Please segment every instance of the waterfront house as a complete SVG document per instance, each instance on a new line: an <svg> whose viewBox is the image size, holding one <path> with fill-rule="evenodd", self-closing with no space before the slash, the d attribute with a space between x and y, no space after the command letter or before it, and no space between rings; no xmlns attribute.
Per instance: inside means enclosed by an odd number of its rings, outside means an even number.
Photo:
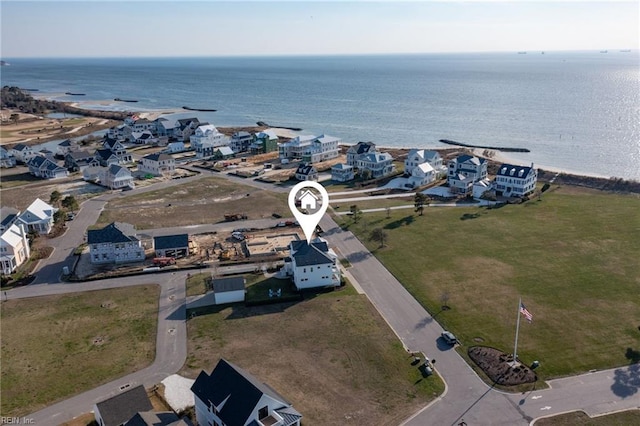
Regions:
<svg viewBox="0 0 640 426"><path fill-rule="evenodd" d="M414 188L429 184L435 180L436 176L436 172L430 163L424 162L412 168L411 174L408 180L407 184Z"/></svg>
<svg viewBox="0 0 640 426"><path fill-rule="evenodd" d="M186 142L190 141L191 136L197 127L208 123L200 123L198 119L194 117L189 117L191 118L186 118L177 120L176 125L173 131L173 136L177 139Z"/></svg>
<svg viewBox="0 0 640 426"><path fill-rule="evenodd" d="M52 229L54 222L54 213L59 210L57 209L38 198L31 203L27 209L18 216L16 223L24 225L27 232L32 232L40 234L48 234Z"/></svg>
<svg viewBox="0 0 640 426"><path fill-rule="evenodd" d="M0 167L4 168L8 168L15 167L16 165L16 158L7 150L4 147L0 146Z"/></svg>
<svg viewBox="0 0 640 426"><path fill-rule="evenodd" d="M472 195L474 199L479 199L488 192L492 190L492 183L488 180L490 179L484 179L474 183L472 187Z"/></svg>
<svg viewBox="0 0 640 426"><path fill-rule="evenodd" d="M112 397L102 401L94 405L93 409L95 420L98 426L122 426L126 424L130 424L129 420L133 418L137 413L146 412L153 410L152 403L148 397L145 389L141 384L131 389L119 393Z"/></svg>
<svg viewBox="0 0 640 426"><path fill-rule="evenodd" d="M168 175L175 172L175 161L172 156L162 153L155 153L142 157L138 166L138 170L143 173L158 176Z"/></svg>
<svg viewBox="0 0 640 426"><path fill-rule="evenodd" d="M395 168L393 164L393 158L389 153L376 152L372 153L362 154L358 159L357 166L361 173L365 170L369 170L371 174L370 177L374 179L386 176L394 172Z"/></svg>
<svg viewBox="0 0 640 426"><path fill-rule="evenodd" d="M461 175L472 178L472 183L487 178L487 163L486 159L464 154L466 155L461 155L453 159L448 162L448 178L452 178Z"/></svg>
<svg viewBox="0 0 640 426"><path fill-rule="evenodd" d="M273 130L266 130L255 134L253 142L249 146L249 150L251 154L260 154L278 151L278 142L279 138Z"/></svg>
<svg viewBox="0 0 640 426"><path fill-rule="evenodd" d="M108 167L102 167L98 173L98 183L103 186L113 189L135 188L134 179L130 171L128 168L115 164L113 164Z"/></svg>
<svg viewBox="0 0 640 426"><path fill-rule="evenodd" d="M179 127L177 121L168 119L163 117L160 117L154 121L155 123L155 133L159 136L166 136L170 138L174 136L174 128Z"/></svg>
<svg viewBox="0 0 640 426"><path fill-rule="evenodd" d="M138 118L133 122L132 127L133 132L143 132L147 131L151 132L155 132L155 131L157 127L155 121L151 121L145 118Z"/></svg>
<svg viewBox="0 0 640 426"><path fill-rule="evenodd" d="M213 279L211 283L216 305L241 302L245 301L245 295L246 291L245 289L246 281L244 277L241 276L237 277L233 277Z"/></svg>
<svg viewBox="0 0 640 426"><path fill-rule="evenodd" d="M316 137L312 135L299 135L294 138L286 142L279 145L279 159L302 159L305 153L310 147L312 142Z"/></svg>
<svg viewBox="0 0 640 426"><path fill-rule="evenodd" d="M189 256L189 239L188 234L179 234L177 235L159 236L154 238L153 243L156 257L168 257L177 258Z"/></svg>
<svg viewBox="0 0 640 426"><path fill-rule="evenodd" d="M511 196L522 197L532 193L535 189L537 181L537 172L532 162L529 167L506 164L502 164L499 168L494 181L494 186L496 191L496 195L500 196L511 197Z"/></svg>
<svg viewBox="0 0 640 426"><path fill-rule="evenodd" d="M316 163L329 160L338 157L340 153L340 147L341 139L335 137L322 134L323 135L318 136L312 140L310 145L303 155L302 160L311 163Z"/></svg>
<svg viewBox="0 0 640 426"><path fill-rule="evenodd" d="M404 163L404 171L406 176L411 176L414 168L422 164L426 163L430 164L436 174L442 172L444 167L443 164L443 159L437 151L432 151L421 149L413 149L410 150Z"/></svg>
<svg viewBox="0 0 640 426"><path fill-rule="evenodd" d="M294 409L291 403L269 386L261 382L254 376L248 372L224 359L220 360L210 375L202 370L190 389L194 393L196 420L199 425L247 426L251 425L300 426L302 415Z"/></svg>
<svg viewBox="0 0 640 426"><path fill-rule="evenodd" d="M295 285L298 290L320 287L335 287L340 286L341 280L341 274L338 266L336 262L337 256L328 246L326 241L316 237L309 245L306 240L297 240L291 241L289 248L290 254L285 260L285 264L283 268L286 275L291 277Z"/></svg>
<svg viewBox="0 0 640 426"><path fill-rule="evenodd" d="M43 156L36 155L27 162L30 174L34 176L46 179L57 179L67 177L69 173L67 169L59 165L54 161Z"/></svg>
<svg viewBox="0 0 640 426"><path fill-rule="evenodd" d="M87 243L89 247L91 264L113 263L140 262L145 260L145 253L141 242L137 235L133 226L129 224L118 222L114 222L101 229L87 230Z"/></svg>
<svg viewBox="0 0 640 426"><path fill-rule="evenodd" d="M240 131L234 133L231 138L230 142L230 146L234 153L238 153L245 152L249 150L249 146L253 143L254 138L255 137L248 132L244 131ZM277 150L277 144L275 148Z"/></svg>
<svg viewBox="0 0 640 426"><path fill-rule="evenodd" d="M358 142L357 144L350 147L347 151L347 162L346 164L354 167L358 167L358 161L362 155L376 152L376 145L372 142Z"/></svg>
<svg viewBox="0 0 640 426"><path fill-rule="evenodd" d="M447 179L447 182L449 186L449 192L453 194L468 195L472 193L474 183L474 179L472 175L467 176L461 173L459 173L452 176L450 174Z"/></svg>
<svg viewBox="0 0 640 426"><path fill-rule="evenodd" d="M18 163L22 163L26 164L31 158L37 155L37 154L33 148L24 144L20 143L9 150L9 154L15 158Z"/></svg>
<svg viewBox="0 0 640 426"><path fill-rule="evenodd" d="M229 142L228 138L223 134L219 132L215 126L211 124L200 124L195 130L190 138L191 148L200 154L199 158L203 157L202 153L203 147L213 148L221 146L227 146Z"/></svg>
<svg viewBox="0 0 640 426"><path fill-rule="evenodd" d="M311 181L309 180L317 181L318 175L317 170L310 164L306 163L298 166L298 167L295 173L295 178L300 181Z"/></svg>
<svg viewBox="0 0 640 426"><path fill-rule="evenodd" d="M331 174L332 180L339 182L346 182L354 179L354 167L350 165L341 163L336 165L332 166L331 170Z"/></svg>
<svg viewBox="0 0 640 426"><path fill-rule="evenodd" d="M1 271L3 275L8 275L12 273L21 265L29 259L30 251L29 241L27 237L27 233L23 225L19 223L11 223L6 228L1 231L0 240L0 261Z"/></svg>
<svg viewBox="0 0 640 426"><path fill-rule="evenodd" d="M87 151L70 151L65 156L64 163L64 167L68 169L70 172L83 171L89 167L96 167L100 165L99 160L95 158L93 154L92 154Z"/></svg>

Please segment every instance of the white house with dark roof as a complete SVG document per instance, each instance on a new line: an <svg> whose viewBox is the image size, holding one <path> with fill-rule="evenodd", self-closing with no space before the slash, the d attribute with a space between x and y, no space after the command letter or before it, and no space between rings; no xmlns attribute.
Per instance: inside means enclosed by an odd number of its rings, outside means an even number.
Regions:
<svg viewBox="0 0 640 426"><path fill-rule="evenodd" d="M22 224L11 223L2 232L0 236L0 264L2 274L7 275L12 273L30 257L30 248L26 230Z"/></svg>
<svg viewBox="0 0 640 426"><path fill-rule="evenodd" d="M129 140L134 129L129 125L125 124L120 124L120 125L112 127L108 129L107 134L108 138L116 140L121 141Z"/></svg>
<svg viewBox="0 0 640 426"><path fill-rule="evenodd" d="M34 232L40 234L48 234L52 229L54 222L54 215L57 209L38 198L29 205L26 210L19 215L16 222L24 225L27 232Z"/></svg>
<svg viewBox="0 0 640 426"><path fill-rule="evenodd" d="M69 139L67 139L57 145L57 154L58 154L63 157L65 156L72 151L74 147L74 143Z"/></svg>
<svg viewBox="0 0 640 426"><path fill-rule="evenodd" d="M194 395L196 418L199 425L238 426L299 426L302 416L283 396L248 372L222 358L209 376L204 370L198 376L191 388Z"/></svg>
<svg viewBox="0 0 640 426"><path fill-rule="evenodd" d="M66 177L70 174L67 169L59 165L54 161L43 156L36 155L27 162L30 174L34 176L46 179L57 179Z"/></svg>
<svg viewBox="0 0 640 426"><path fill-rule="evenodd" d="M499 168L494 181L494 186L496 191L496 195L509 197L512 196L522 197L532 193L535 189L537 181L537 172L532 162L531 166L520 166L508 164L502 164Z"/></svg>
<svg viewBox="0 0 640 426"><path fill-rule="evenodd" d="M286 142L279 145L279 159L302 159L305 153L310 147L312 142L316 137L313 135L299 135Z"/></svg>
<svg viewBox="0 0 640 426"><path fill-rule="evenodd" d="M190 137L191 147L198 153L204 145L214 148L220 146L224 146L229 144L228 138L223 134L212 124L206 124L198 126Z"/></svg>
<svg viewBox="0 0 640 426"><path fill-rule="evenodd" d="M284 271L286 275L292 277L294 284L298 290L320 287L336 287L341 285L341 273L337 263L337 255L328 247L327 242L319 238L315 238L309 245L306 240L302 241L296 240L292 241L289 246L290 254L285 260Z"/></svg>
<svg viewBox="0 0 640 426"><path fill-rule="evenodd" d="M156 176L161 176L171 174L175 172L175 159L170 155L162 153L154 153L142 157L138 166L138 170L141 172L150 174Z"/></svg>
<svg viewBox="0 0 640 426"><path fill-rule="evenodd" d="M188 234L179 234L177 235L160 236L154 237L154 248L156 257L172 257L174 258L185 257L189 255L189 239Z"/></svg>
<svg viewBox="0 0 640 426"><path fill-rule="evenodd" d="M393 164L393 157L388 153L376 152L361 155L358 160L357 165L361 172L368 169L371 173L371 178L381 178L394 172L395 168Z"/></svg>
<svg viewBox="0 0 640 426"><path fill-rule="evenodd" d="M69 152L65 155L64 166L67 169L72 172L79 171L83 171L89 167L96 167L100 166L100 162L91 152L85 151L79 150L81 151L73 151Z"/></svg>
<svg viewBox="0 0 640 426"><path fill-rule="evenodd" d="M375 143L371 142L358 142L357 144L352 146L348 148L346 156L347 158L347 164L354 167L358 167L358 161L362 155L376 152L376 147Z"/></svg>
<svg viewBox="0 0 640 426"><path fill-rule="evenodd" d="M141 131L133 131L129 139L131 142L140 145L150 145L159 144L159 139L151 131L147 130Z"/></svg>
<svg viewBox="0 0 640 426"><path fill-rule="evenodd" d="M141 242L137 237L135 229L132 225L119 222L114 222L101 229L87 231L87 242L90 252L90 259L92 264L113 263L140 262L145 260L145 253Z"/></svg>
<svg viewBox="0 0 640 426"><path fill-rule="evenodd" d="M341 163L332 166L331 171L331 176L332 180L339 182L346 182L354 179L355 174L354 171L354 167L350 165Z"/></svg>
<svg viewBox="0 0 640 426"><path fill-rule="evenodd" d="M144 387L140 385L133 388L117 394L110 398L95 404L93 409L96 422L100 426L120 426L124 425L138 413L152 411L153 407Z"/></svg>
<svg viewBox="0 0 640 426"><path fill-rule="evenodd" d="M300 181L308 181L310 180L317 181L318 177L318 173L314 166L310 164L306 163L298 166L295 173L295 178Z"/></svg>
<svg viewBox="0 0 640 426"><path fill-rule="evenodd" d="M487 161L486 159L464 154L457 157L448 162L448 171L447 176L449 185L459 189L460 187L454 182L452 186L452 181L467 181L467 178L471 178L471 185L476 182L487 178Z"/></svg>
<svg viewBox="0 0 640 426"><path fill-rule="evenodd" d="M238 277L231 277L215 279L212 280L212 287L216 305L232 303L243 302L245 299L246 290L245 289L246 281L244 277L240 276Z"/></svg>
<svg viewBox="0 0 640 426"><path fill-rule="evenodd" d="M4 147L0 146L0 167L4 168L8 168L15 167L16 165L16 158L7 150Z"/></svg>
<svg viewBox="0 0 640 426"><path fill-rule="evenodd" d="M21 143L19 143L9 150L9 154L15 158L17 162L26 163L33 157L37 155L36 151L31 147Z"/></svg>

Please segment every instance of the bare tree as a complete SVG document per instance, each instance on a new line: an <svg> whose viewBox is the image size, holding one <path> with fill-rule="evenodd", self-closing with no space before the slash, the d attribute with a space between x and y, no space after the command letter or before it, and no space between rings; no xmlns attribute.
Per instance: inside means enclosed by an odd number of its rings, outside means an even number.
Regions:
<svg viewBox="0 0 640 426"><path fill-rule="evenodd" d="M370 236L370 240L376 241L380 243L380 247L384 247L385 240L387 239L387 235L383 228L376 228L371 232Z"/></svg>
<svg viewBox="0 0 640 426"><path fill-rule="evenodd" d="M415 195L414 201L415 209L416 212L420 212L419 213L421 217L423 215L424 205L426 201L427 197L423 194L421 192L417 192Z"/></svg>

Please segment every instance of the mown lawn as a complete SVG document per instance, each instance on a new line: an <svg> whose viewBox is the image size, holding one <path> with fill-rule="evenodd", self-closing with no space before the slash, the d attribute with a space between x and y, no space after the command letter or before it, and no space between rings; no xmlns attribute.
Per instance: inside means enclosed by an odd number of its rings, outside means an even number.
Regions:
<svg viewBox="0 0 640 426"><path fill-rule="evenodd" d="M388 326L365 296L357 294L348 286L340 290L308 297L301 302L249 307L239 305L218 308L211 313L190 319L188 323L188 360L180 374L195 378L202 369L211 372L221 356L247 370L285 396L304 416L305 424L380 425L398 424L438 395L444 390L443 383L435 376L423 379L416 367L411 365L412 360Z"/></svg>
<svg viewBox="0 0 640 426"><path fill-rule="evenodd" d="M535 422L535 426L572 426L576 425L587 426L623 426L636 425L640 424L640 410L631 410L622 412L591 418L583 412L574 412L555 416L538 420Z"/></svg>
<svg viewBox="0 0 640 426"><path fill-rule="evenodd" d="M154 361L158 308L159 287L152 285L95 291L69 295L50 296L2 302L1 330L2 334L1 411L3 416L22 416L69 397L148 366Z"/></svg>
<svg viewBox="0 0 640 426"><path fill-rule="evenodd" d="M367 246L444 327L453 331L467 347L481 343L512 353L519 296L533 315L533 323L521 322L518 353L523 362L541 361L539 375L543 378L557 377L638 362L636 355L640 349L640 227L640 198L632 195L619 195L567 187L553 187L542 199L495 209L473 207L455 208L425 208L423 216L408 210L392 211L389 220L384 212L366 214L367 220L354 225L349 217L339 217ZM369 240L370 232L377 227L383 228L388 236L385 248L378 249L379 243ZM451 310L441 311L444 299Z"/></svg>

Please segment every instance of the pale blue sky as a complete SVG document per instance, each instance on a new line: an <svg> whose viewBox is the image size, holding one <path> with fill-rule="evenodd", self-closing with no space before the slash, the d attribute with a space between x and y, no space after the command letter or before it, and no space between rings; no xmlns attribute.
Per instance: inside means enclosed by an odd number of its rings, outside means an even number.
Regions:
<svg viewBox="0 0 640 426"><path fill-rule="evenodd" d="M465 2L443 1L382 2L240 1L225 2L209 1L187 2L149 1L72 1L22 1L0 0L1 34L0 54L3 58L20 57L59 57L188 56L391 53L566 50L639 49L640 1L599 2L585 1L558 2L544 1Z"/></svg>

